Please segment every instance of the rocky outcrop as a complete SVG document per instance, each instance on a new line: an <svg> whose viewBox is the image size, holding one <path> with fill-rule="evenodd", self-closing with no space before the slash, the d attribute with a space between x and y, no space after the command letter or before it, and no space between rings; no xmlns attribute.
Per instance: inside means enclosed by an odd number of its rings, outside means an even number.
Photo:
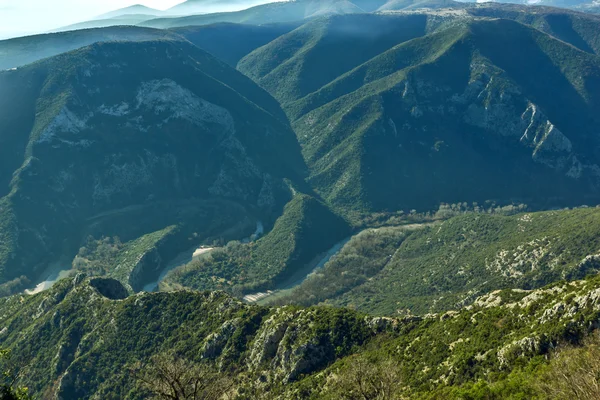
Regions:
<svg viewBox="0 0 600 400"><path fill-rule="evenodd" d="M133 267L129 275L128 282L134 292L142 290L144 283L148 281L150 277L157 277L162 269L164 268L164 262L160 254L158 247L156 245L139 256L140 257Z"/></svg>
<svg viewBox="0 0 600 400"><path fill-rule="evenodd" d="M528 100L514 83L495 67L483 63L473 65L473 76L464 93L453 98L454 102L466 106L464 117L465 122L507 138L518 139L521 145L532 149L532 159L536 162L556 170L571 178L576 179L580 178L584 168L574 151L571 141L548 119L539 106ZM594 165L587 166L594 171Z"/></svg>
<svg viewBox="0 0 600 400"><path fill-rule="evenodd" d="M74 326L65 334L60 343L55 358L54 372L58 377L66 370L73 361L75 359L78 346L82 338L83 332L78 326Z"/></svg>
<svg viewBox="0 0 600 400"><path fill-rule="evenodd" d="M365 321L368 326L376 333L384 332L390 330L395 330L399 327L400 323L399 319L394 318L384 317L365 317ZM415 316L409 316L402 319L402 322L417 321L420 319Z"/></svg>
<svg viewBox="0 0 600 400"><path fill-rule="evenodd" d="M205 340L201 352L202 358L211 359L215 359L221 356L227 344L238 327L242 319L237 318L235 319L226 321L217 332L211 333Z"/></svg>
<svg viewBox="0 0 600 400"><path fill-rule="evenodd" d="M589 255L584 258L574 269L569 278L574 278L579 279L584 278L587 274L596 272L600 270L600 254L593 255Z"/></svg>
<svg viewBox="0 0 600 400"><path fill-rule="evenodd" d="M539 354L543 354L545 352L548 345L545 341L540 338L534 337L526 337L515 341L503 347L496 353L501 367L507 367L517 359L524 357L532 357Z"/></svg>
<svg viewBox="0 0 600 400"><path fill-rule="evenodd" d="M128 291L125 288L120 282L114 279L104 278L94 278L89 281L90 286L94 288L103 296L111 300L121 300L127 298L129 295Z"/></svg>
<svg viewBox="0 0 600 400"><path fill-rule="evenodd" d="M261 330L257 335L254 341L249 360L249 364L252 369L257 369L268 361L273 359L277 355L280 344L294 316L290 314L287 315L277 312L263 323Z"/></svg>
<svg viewBox="0 0 600 400"><path fill-rule="evenodd" d="M73 398L73 392L71 388L75 386L76 382L76 375L67 370L64 374L60 376L55 393L52 400L68 400Z"/></svg>
<svg viewBox="0 0 600 400"><path fill-rule="evenodd" d="M130 360L146 361L149 356L175 350L194 362L204 361L224 370L234 367L243 379L255 379L265 384L297 381L308 375L336 373L341 364L326 370L333 363L355 352L364 350L363 344L376 335L391 353L417 366L410 374L431 383L431 377L449 382L463 372L465 355L472 368L482 368L483 374L506 372L538 355L544 355L561 342L579 338L583 331L596 328L600 306L600 292L598 279L560 284L535 291L511 290L497 291L482 297L466 309L421 317L410 316L403 318L368 317L346 310L316 307L303 310L295 307L267 308L245 304L220 292L199 292L141 293L119 301L117 281L79 278L61 281L48 291L31 297L21 305L17 296L10 301L22 307L19 312L0 315L0 325L9 327L0 337L1 344L30 355L24 377L37 377L26 384L36 383L35 390L55 399L98 398L109 392L122 399L135 383L119 372L131 367ZM439 356L436 366L425 359L430 353L432 345ZM38 318L31 318L42 305L46 313ZM62 297L64 301L52 303L53 299ZM483 337L474 333L481 328ZM120 384L113 385L118 376Z"/></svg>
<svg viewBox="0 0 600 400"><path fill-rule="evenodd" d="M248 366L251 371L269 371L270 378L287 382L294 381L301 375L311 373L325 366L336 358L338 350L332 338L343 334L344 329L348 329L346 325L334 326L321 332L315 331L315 327L318 323L321 311L308 309L295 311L285 308L276 310L261 326L254 339L248 361ZM383 325L382 321L373 325L369 324L370 320L356 320L355 324L364 328L362 340L374 334L377 329ZM360 344L361 335L357 335L355 345ZM344 333L350 335L349 331Z"/></svg>

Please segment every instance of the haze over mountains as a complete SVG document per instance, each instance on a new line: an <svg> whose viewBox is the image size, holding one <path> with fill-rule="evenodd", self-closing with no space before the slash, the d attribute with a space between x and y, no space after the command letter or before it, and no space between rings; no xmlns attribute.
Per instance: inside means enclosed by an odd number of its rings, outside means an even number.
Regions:
<svg viewBox="0 0 600 400"><path fill-rule="evenodd" d="M572 373L560 363L562 353L593 354L599 319L600 220L600 182L600 15L540 5L381 0L300 0L263 4L232 1L190 0L167 11L132 5L57 32L0 41L0 347L12 350L8 359L0 350L0 369L19 371L15 380L0 381L0 391L25 386L38 398L75 399L143 399L157 393L155 370L163 365L202 384L206 399L217 393L239 399L351 399L364 377L370 398L452 399L559 398L553 372Z"/></svg>
<svg viewBox="0 0 600 400"><path fill-rule="evenodd" d="M73 2L69 0L58 0L54 2L48 2L37 0L25 0L18 2L8 1L0 2L0 39L10 38L56 31L123 25L134 25L161 16L177 16L239 10L257 5L268 3L270 0L208 0L198 1L172 0L143 0L140 5L128 0L92 0L85 2Z"/></svg>
<svg viewBox="0 0 600 400"><path fill-rule="evenodd" d="M93 20L61 28L65 30L122 25L136 25L160 28L166 28L223 22L262 24L269 23L301 20L326 15L372 12L380 12L429 8L453 7L461 8L477 2L457 2L450 0L399 1L395 0L326 0L322 1L310 0L281 1L275 2L263 0L244 1L232 0L225 1L219 0L189 0L162 12L142 6L133 6L118 10L99 16ZM593 2L562 2L546 1L542 0L534 3L516 1L512 3L529 5L565 7L594 13L598 6ZM212 14L203 16L197 14Z"/></svg>
<svg viewBox="0 0 600 400"><path fill-rule="evenodd" d="M158 10L141 5L136 5L117 10L100 15L91 20L62 27L54 31L63 31L113 26L128 25L140 25L151 20L161 18L172 18L183 17L192 15L228 12L237 11L264 4L274 2L271 0L187 0L165 10Z"/></svg>
<svg viewBox="0 0 600 400"><path fill-rule="evenodd" d="M162 15L163 11L138 4L127 7L113 11L99 15L96 19L107 19L124 16L131 15L144 15L157 16Z"/></svg>

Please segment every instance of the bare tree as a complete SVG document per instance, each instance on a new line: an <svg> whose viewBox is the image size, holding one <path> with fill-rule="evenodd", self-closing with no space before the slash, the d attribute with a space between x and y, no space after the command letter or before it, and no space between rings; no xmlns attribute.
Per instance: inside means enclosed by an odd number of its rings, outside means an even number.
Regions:
<svg viewBox="0 0 600 400"><path fill-rule="evenodd" d="M332 380L332 390L337 398L348 400L399 400L403 398L400 394L402 387L402 382L399 365L392 360L387 360L380 362L372 362L361 356L355 356L350 359L351 367L338 373Z"/></svg>
<svg viewBox="0 0 600 400"><path fill-rule="evenodd" d="M197 364L171 354L162 354L154 357L145 365L139 366L133 371L137 379L145 389L149 391L155 399L168 400L217 400L225 398L232 391L233 381L229 377L214 370L203 364Z"/></svg>
<svg viewBox="0 0 600 400"><path fill-rule="evenodd" d="M600 339L596 334L585 341L584 346L580 347L566 347L557 351L548 368L537 386L547 399L565 400L570 400L574 399L583 400L600 399Z"/></svg>

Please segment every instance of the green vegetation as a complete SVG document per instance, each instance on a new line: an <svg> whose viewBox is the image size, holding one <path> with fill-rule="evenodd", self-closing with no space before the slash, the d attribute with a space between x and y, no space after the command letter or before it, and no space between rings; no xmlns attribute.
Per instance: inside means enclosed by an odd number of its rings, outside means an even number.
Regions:
<svg viewBox="0 0 600 400"><path fill-rule="evenodd" d="M18 235L16 223L14 215L8 201L4 199L0 199L0 267L0 274L4 274L4 266L10 261L12 250L14 248L16 239Z"/></svg>
<svg viewBox="0 0 600 400"><path fill-rule="evenodd" d="M320 270L287 295L277 299L277 304L291 303L304 305L325 304L355 308L364 312L381 315L420 314L456 309L472 303L479 296L495 289L508 288L533 289L564 279L575 280L600 271L596 255L600 252L600 208L584 208L580 209L520 214L509 216L470 212L447 220L413 226L368 229L353 237L349 243ZM440 216L451 211L447 206L439 211Z"/></svg>
<svg viewBox="0 0 600 400"><path fill-rule="evenodd" d="M544 355L567 343L578 343L588 332L589 322L597 318L597 308L593 305L592 282L598 282L596 278L588 281L571 284L562 283L534 292L511 290L495 292L478 300L474 305L458 312L428 316L423 319L413 317L405 319L398 326L398 336L383 336L371 342L361 354L376 364L383 361L389 355L402 367L400 378L405 388L402 394L411 399L460 399L549 398L536 382L547 376L547 360ZM350 372L355 365L342 360L330 368L331 373ZM319 398L323 383L321 376L314 378L313 384L320 388L312 392L314 398Z"/></svg>
<svg viewBox="0 0 600 400"><path fill-rule="evenodd" d="M324 397L348 400L376 399L387 400L400 400L404 398L401 394L403 387L403 381L401 377L401 370L399 365L391 359L370 360L360 355L350 357L346 360L347 364L353 366L338 375L331 378L327 392Z"/></svg>
<svg viewBox="0 0 600 400"><path fill-rule="evenodd" d="M200 290L215 289L224 290L239 295L254 291L267 289L294 276L295 272L311 262L315 256L327 250L350 233L350 228L344 220L331 212L326 206L314 198L303 194L297 194L285 208L281 217L276 221L272 230L265 236L254 242L249 243L231 242L224 247L213 250L207 255L169 274L164 283L163 288L182 287Z"/></svg>
<svg viewBox="0 0 600 400"><path fill-rule="evenodd" d="M600 126L596 116L600 101L597 90L600 62L597 56L580 50L535 29L510 20L474 19L459 13L442 19L433 12L406 16L346 15L315 21L279 38L242 59L238 68L257 81L279 100L291 120L311 173L308 181L330 206L356 223L358 213L433 208L443 202L483 201L491 199L524 202L538 207L579 204L582 197L598 198L595 189L595 156L589 151L599 147L594 133ZM336 36L336 28L342 29L350 21L363 19L382 26L380 33L391 41L377 40L383 48L371 53L377 48L348 34ZM393 35L385 31L386 19L404 21L404 35L394 46ZM335 49L364 47L370 51L344 52ZM512 43L520 43L514 52L504 52ZM562 94L560 98L551 95L550 88ZM367 60L357 59L356 53L366 55ZM557 141L541 139L552 135Z"/></svg>
<svg viewBox="0 0 600 400"><path fill-rule="evenodd" d="M239 63L238 68L259 83L286 107L288 103L301 98L317 90L346 72L398 44L424 35L426 31L427 18L424 14L404 16L358 14L321 18L307 24L253 52ZM335 64L329 60L336 60ZM291 119L296 120L292 114Z"/></svg>
<svg viewBox="0 0 600 400"><path fill-rule="evenodd" d="M346 309L281 307L267 308L244 304L221 293L180 292L138 294L125 299L110 297L124 288L116 281L108 279L98 282L78 276L73 279L63 280L48 291L34 296L16 296L0 300L0 325L6 327L2 336L2 345L18 356L21 364L18 385L29 387L33 395L57 395L70 398L147 398L148 390L129 371L137 371L158 355L167 353L185 361L187 370L203 371L208 380L217 366L222 372L221 377L236 376L231 381L241 399L248 399L260 392L263 398L351 398L358 385L372 393L393 393L400 398L430 399L499 398L545 398L549 390L558 390L582 379L592 383L593 374L577 375L580 365L589 365L595 351L585 340L593 331L600 312L598 308L600 279L596 276L583 281L561 282L533 291L510 289L488 293L463 310L421 317L373 318ZM557 368L567 373L563 381L552 378ZM554 350L565 346L572 349L547 358ZM582 359L570 355L583 354Z"/></svg>
<svg viewBox="0 0 600 400"><path fill-rule="evenodd" d="M0 72L0 89L5 94L0 101L0 178L8 191L1 190L0 229L0 282L5 283L23 275L33 280L52 262L62 258L73 258L83 239L90 235L96 238L119 236L124 243L178 223L191 214L195 222L209 226L189 227L192 232L210 231L220 224L219 212L228 213L222 219L231 221L222 230L235 227L249 215L269 222L278 217L291 196L286 179L300 183L305 169L298 144L276 101L246 77L187 41L158 41L102 43L67 53L12 71ZM209 209L191 204L211 201L217 205ZM232 203L247 214L242 216ZM181 101L188 105L184 110L180 106Z"/></svg>
<svg viewBox="0 0 600 400"><path fill-rule="evenodd" d="M599 384L600 372L600 366L599 362L600 358L599 337L597 333L585 339L582 346L570 346L559 349L554 355L547 369L544 370L537 385L536 385L546 397L558 400L565 400L574 398L581 399L594 399L600 397L600 388Z"/></svg>
<svg viewBox="0 0 600 400"><path fill-rule="evenodd" d="M147 364L134 367L133 370L142 387L154 398L168 400L219 400L231 393L233 385L233 381L225 375L206 365L198 364L172 354L167 353L153 356Z"/></svg>
<svg viewBox="0 0 600 400"><path fill-rule="evenodd" d="M583 51L594 54L600 54L600 36L598 33L598 27L600 23L600 17L571 11L559 8L543 7L537 7L535 13L528 12L527 8L521 5L509 4L504 4L500 6L493 6L486 4L473 7L468 9L469 14L476 16L507 19L514 20L527 25L530 25L559 39L571 44Z"/></svg>
<svg viewBox="0 0 600 400"><path fill-rule="evenodd" d="M249 217L247 211L235 203L223 201L209 200L150 205L145 207L138 207L98 216L92 220L85 231L89 234L72 263L74 269L95 276L108 276L116 279L133 291L140 291L145 284L157 278L163 269L181 253L205 244L247 236L254 231L255 221ZM113 236L94 238L107 233Z"/></svg>
<svg viewBox="0 0 600 400"><path fill-rule="evenodd" d="M600 369L597 333L600 310L600 207L528 212L525 202L534 210L598 203L600 183L600 18L540 7L534 13L520 6L453 4L444 0L300 0L270 4L238 12L155 19L146 24L172 30L123 27L53 34L0 42L0 70L0 88L0 297L0 327L0 347L11 351L0 363L0 371L11 370L0 383L0 398L121 399L168 398L295 399L497 399L596 398ZM75 273L37 295L14 294L35 283L48 266L57 260L71 260ZM411 9L424 6L449 9L387 14L372 11ZM142 290L168 272L157 294ZM201 245L206 252L194 259L190 254ZM124 22L146 18L130 14Z"/></svg>
<svg viewBox="0 0 600 400"><path fill-rule="evenodd" d="M118 237L114 238L106 237L96 240L90 236L87 239L83 247L81 247L77 255L73 261L73 268L80 271L84 272L89 275L106 275L113 269L115 260L118 254L123 250L124 246Z"/></svg>
<svg viewBox="0 0 600 400"><path fill-rule="evenodd" d="M161 267L160 256L158 253L158 248L171 237L177 233L176 226L170 226L162 230L145 235L125 245L121 250L117 252L114 258L113 270L107 274L122 282L126 282L134 286L138 286L134 289L140 290L139 278L135 276L138 272L135 268L144 268L145 258L156 258L158 254L159 259L150 261L150 268L154 267L154 274L145 273L151 276L157 274L157 269Z"/></svg>
<svg viewBox="0 0 600 400"><path fill-rule="evenodd" d="M19 296L0 300L2 309L11 312L0 317L0 325L8 327L2 335L2 343L18 354L22 364L21 382L29 386L32 394L55 393L67 398L88 398L94 395L107 399L146 398L147 391L138 386L129 371L151 360L154 355L169 352L195 363L205 362L214 367L218 362L223 372L230 372L241 378L273 372L269 366L275 355L269 345L263 346L273 329L289 328L289 333L280 338L283 348L298 349L279 368L280 380L296 380L304 374L326 366L338 358L346 355L373 335L361 316L347 310L321 309L302 310L293 308L274 310L246 305L221 293L176 292L170 293L145 293L132 296L124 300L112 300L101 294L115 292L122 287L117 281L105 280L101 292L93 281L87 281L79 275L73 279L63 280L48 291L35 296ZM254 364L251 370L246 369L246 361ZM25 336L21 335L24 330L31 333ZM62 384L54 386L57 380Z"/></svg>
<svg viewBox="0 0 600 400"><path fill-rule="evenodd" d="M28 389L25 387L16 386L15 383L19 378L18 374L13 370L14 366L8 365L2 372L2 376L0 379L0 398L4 400L32 400L28 393ZM6 350L0 349L0 362L4 366L6 363L6 359L10 359L10 351Z"/></svg>
<svg viewBox="0 0 600 400"><path fill-rule="evenodd" d="M336 298L355 287L363 285L371 278L379 273L388 264L402 242L409 235L408 231L401 228L380 228L378 229L368 229L355 236L323 268L310 275L306 280L288 294L277 298L276 304L292 303L307 306L318 304L327 300ZM387 293L393 297L394 293Z"/></svg>

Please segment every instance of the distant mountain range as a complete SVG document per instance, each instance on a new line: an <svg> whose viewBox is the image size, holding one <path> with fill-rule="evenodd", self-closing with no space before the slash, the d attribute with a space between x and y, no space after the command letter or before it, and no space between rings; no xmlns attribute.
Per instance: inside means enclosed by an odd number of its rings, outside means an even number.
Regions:
<svg viewBox="0 0 600 400"><path fill-rule="evenodd" d="M356 13L393 11L424 9L453 8L457 9L470 8L478 3L472 2L458 2L450 0L421 0L417 1L411 0L322 0L295 0L295 1L271 3L231 13L216 13L204 15L158 18L139 23L142 26L161 28L168 28L195 25L201 25L219 22L247 23L252 24L263 24L277 22L305 20L322 16ZM594 3L589 3L589 8L582 3L568 7L592 12L595 8ZM545 3L539 3L535 5L545 5Z"/></svg>
<svg viewBox="0 0 600 400"><path fill-rule="evenodd" d="M236 11L272 2L272 0L188 0L167 10L163 15L182 15L202 14L218 12L225 12Z"/></svg>
<svg viewBox="0 0 600 400"><path fill-rule="evenodd" d="M139 4L120 9L100 15L95 18L100 20L107 19L129 15L137 15L158 16L164 14L164 11L159 10L144 6Z"/></svg>
<svg viewBox="0 0 600 400"><path fill-rule="evenodd" d="M299 21L326 15L355 13L444 8L467 8L480 2L458 2L450 0L300 0L275 2L264 0L188 0L165 11L157 10L140 5L131 6L101 15L91 20L63 27L55 31L61 31L127 25L137 25L158 28L168 28L210 24L220 22L256 24L262 24ZM599 9L595 2L577 2L546 0L534 1L515 1L507 3L528 5L561 7L594 13Z"/></svg>
<svg viewBox="0 0 600 400"><path fill-rule="evenodd" d="M58 28L54 32L125 25L138 25L144 22L163 17L166 18L174 18L202 14L207 14L219 12L231 12L257 6L271 2L271 0L188 0L164 11L151 8L141 5L135 5L120 9L100 15L91 20L78 23Z"/></svg>
<svg viewBox="0 0 600 400"><path fill-rule="evenodd" d="M547 6L567 8L583 11L597 13L600 9L600 3L594 0L590 1L568 0L512 0L510 1L506 1L506 3L520 4L524 5L541 6Z"/></svg>

